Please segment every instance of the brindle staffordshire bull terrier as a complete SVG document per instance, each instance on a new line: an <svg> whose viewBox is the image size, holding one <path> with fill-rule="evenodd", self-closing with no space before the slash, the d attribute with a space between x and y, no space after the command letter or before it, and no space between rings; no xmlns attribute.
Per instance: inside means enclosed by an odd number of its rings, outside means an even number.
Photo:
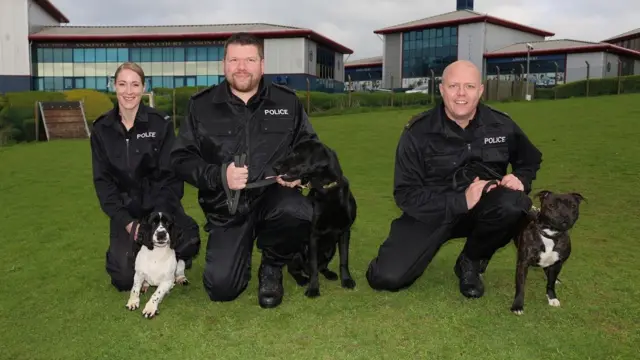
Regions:
<svg viewBox="0 0 640 360"><path fill-rule="evenodd" d="M570 256L571 248L570 237L568 232L578 220L579 214L579 206L584 199L582 195L577 193L556 194L550 191L544 190L534 195L540 199L540 209L531 209L526 223L515 239L517 250L516 285L515 297L511 309L514 314L521 315L524 311L524 305L525 283L529 266L542 267L547 279L546 292L549 305L556 307L560 306L560 302L557 297L555 291L556 281L563 265Z"/></svg>

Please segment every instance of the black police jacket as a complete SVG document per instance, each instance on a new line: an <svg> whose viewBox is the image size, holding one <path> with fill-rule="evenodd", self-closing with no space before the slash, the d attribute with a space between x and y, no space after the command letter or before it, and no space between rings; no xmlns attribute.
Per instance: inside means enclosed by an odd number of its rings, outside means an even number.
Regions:
<svg viewBox="0 0 640 360"><path fill-rule="evenodd" d="M169 157L175 138L173 123L168 116L153 108L140 104L133 126L128 132L122 123L117 106L99 117L93 124L90 140L92 154L93 178L95 189L102 209L118 226L125 227L129 223L153 211L162 211L170 213L176 211L183 193L183 183L176 178L171 170Z"/></svg>
<svg viewBox="0 0 640 360"><path fill-rule="evenodd" d="M542 154L532 143L516 123L508 115L480 103L476 115L467 128L470 133L462 135L456 131L446 116L443 104L439 105L414 117L406 126L399 140L396 153L394 181L394 199L399 208L407 214L421 221L452 223L461 215L468 211L465 194L466 189L476 176L483 180L499 179L507 173L508 165L511 164L512 172L522 183L527 194L531 191L531 186L542 161Z"/></svg>
<svg viewBox="0 0 640 360"><path fill-rule="evenodd" d="M247 154L245 163L248 168L248 183L263 179L267 176L277 175L272 168L275 163L290 152L293 146L304 139L317 138L302 105L294 91L286 87L272 83L268 84L262 79L258 92L246 103L231 93L228 83L224 81L218 85L206 89L192 96L189 102L187 114L181 125L171 157L172 167L179 178L197 188L199 204L207 219L207 227L214 225L221 226L242 220L254 207L266 188L262 187L241 190L236 214L232 217L229 213L226 194L222 184L223 166L232 163L235 155Z"/></svg>

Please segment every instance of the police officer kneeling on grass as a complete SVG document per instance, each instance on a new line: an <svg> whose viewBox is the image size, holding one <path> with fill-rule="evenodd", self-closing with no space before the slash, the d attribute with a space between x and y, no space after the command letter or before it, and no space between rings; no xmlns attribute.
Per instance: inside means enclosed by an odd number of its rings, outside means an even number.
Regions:
<svg viewBox="0 0 640 360"><path fill-rule="evenodd" d="M181 124L179 134L171 157L174 170L180 178L197 188L199 201L207 221L205 229L209 234L206 252L203 284L212 301L232 301L246 289L251 275L251 258L254 241L262 252L262 261L258 272L259 284L258 298L261 308L277 307L283 298L282 268L293 255L300 251L311 222L312 206L297 187L301 181L286 182L281 178L267 186L252 186L276 175L272 167L278 160L287 155L297 142L311 138L317 138L298 98L292 90L275 84L269 84L263 79L264 67L263 45L260 40L246 33L238 33L228 39L224 48L224 81L193 96L189 102L187 115Z"/></svg>
<svg viewBox="0 0 640 360"><path fill-rule="evenodd" d="M139 221L152 212L159 211L170 213L182 232L182 237L175 249L177 258L185 261L187 269L191 267L192 259L198 254L200 247L199 227L195 221L185 213L181 203L184 187L183 182L177 179L171 171L169 155L175 138L173 122L160 112L141 103L145 82L144 70L135 63L123 63L115 72L114 83L118 104L94 121L90 140L92 155L93 178L95 189L101 208L110 217L110 243L106 256L106 269L114 286L121 291L129 291L133 285L135 258L141 246L137 237Z"/></svg>
<svg viewBox="0 0 640 360"><path fill-rule="evenodd" d="M532 204L528 195L541 163L541 154L514 121L507 115L479 103L483 90L480 73L474 65L467 61L455 61L444 70L440 90L443 101L432 109L417 116L408 123L400 138L396 153L394 183L394 198L403 213L391 223L389 235L370 264L366 276L371 287L378 290L397 291L410 286L421 276L441 246L450 238L467 237L466 243L455 264L454 271L458 278L461 293L466 297L477 298L483 296L484 288L480 275L496 251L509 243ZM506 174L509 163L512 167L512 174Z"/></svg>

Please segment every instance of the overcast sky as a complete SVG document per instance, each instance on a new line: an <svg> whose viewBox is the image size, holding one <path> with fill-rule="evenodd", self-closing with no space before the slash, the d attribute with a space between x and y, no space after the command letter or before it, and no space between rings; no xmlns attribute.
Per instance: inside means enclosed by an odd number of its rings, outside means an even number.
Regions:
<svg viewBox="0 0 640 360"><path fill-rule="evenodd" d="M236 0L82 0L50 0L53 4L71 20L70 25L175 25L262 22L309 28L354 50L349 60L381 55L382 42L374 30L455 10L456 0ZM638 28L640 16L640 0L476 0L474 10L556 33L555 38L566 38L590 41L597 41Z"/></svg>

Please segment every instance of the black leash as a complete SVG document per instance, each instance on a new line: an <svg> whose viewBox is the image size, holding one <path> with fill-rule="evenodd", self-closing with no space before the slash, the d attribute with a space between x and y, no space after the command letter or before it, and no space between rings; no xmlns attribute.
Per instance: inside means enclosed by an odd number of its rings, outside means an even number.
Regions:
<svg viewBox="0 0 640 360"><path fill-rule="evenodd" d="M227 198L227 203L230 215L234 215L236 213L239 201L241 190L230 190L227 180L226 173L227 166L223 164L222 173L222 182ZM276 177L271 178L259 180L252 183L246 184L244 189L251 189L258 188L266 186L273 184L277 182ZM235 167L241 167L245 166L246 159L246 155L244 152L243 154L234 156L234 163ZM290 181L294 179L286 177L282 177L283 180Z"/></svg>

